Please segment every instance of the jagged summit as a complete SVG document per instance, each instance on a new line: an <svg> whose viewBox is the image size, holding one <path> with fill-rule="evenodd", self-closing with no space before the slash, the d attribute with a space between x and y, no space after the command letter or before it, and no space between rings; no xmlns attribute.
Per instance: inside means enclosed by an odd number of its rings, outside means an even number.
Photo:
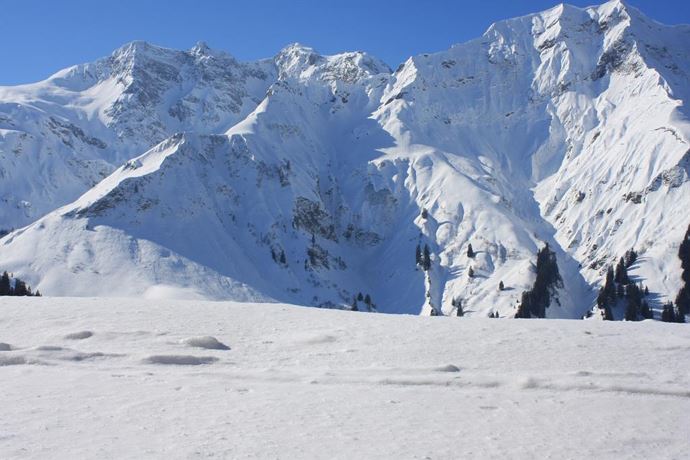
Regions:
<svg viewBox="0 0 690 460"><path fill-rule="evenodd" d="M164 291L192 297L257 299L342 308L366 308L357 298L369 294L367 309L389 312L451 314L460 302L471 315L514 315L521 293L533 288L535 254L548 243L562 278L545 313L549 317L580 317L594 304L596 290L608 266L633 247L640 255L629 273L650 287L659 303L674 296L679 272L674 253L687 225L690 190L690 128L685 114L690 86L690 35L687 27L661 26L619 1L581 9L564 5L539 13L496 23L481 37L441 52L410 57L394 74L383 62L361 51L325 56L304 45L290 44L272 59L242 63L201 43L183 52L135 42L94 63L74 67L43 83L0 89L0 154L3 160L0 215L8 229L30 224L0 240L0 264L48 295L140 295Z"/></svg>
<svg viewBox="0 0 690 460"><path fill-rule="evenodd" d="M195 45L195 46L191 48L190 52L195 55L208 55L212 53L211 49L206 42L202 41L198 41Z"/></svg>
<svg viewBox="0 0 690 460"><path fill-rule="evenodd" d="M340 80L351 83L372 76L382 74L389 74L392 70L384 63L362 51L340 53L330 56L322 56L312 48L298 43L294 43L286 47L274 58L279 70L281 78L293 78L307 80L313 77L334 80Z"/></svg>

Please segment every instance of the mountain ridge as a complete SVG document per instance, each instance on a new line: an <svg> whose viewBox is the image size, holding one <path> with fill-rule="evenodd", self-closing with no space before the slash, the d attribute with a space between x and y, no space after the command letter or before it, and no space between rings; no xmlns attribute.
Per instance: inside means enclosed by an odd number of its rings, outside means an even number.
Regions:
<svg viewBox="0 0 690 460"><path fill-rule="evenodd" d="M200 43L186 53L153 47L183 67L150 64L136 49L152 50L138 41L121 47L102 63L125 58L145 62L128 87L109 105L118 120L101 123L116 132L105 141L88 129L56 128L69 140L58 152L73 154L77 138L87 155L105 163L98 174L112 173L84 196L0 241L0 264L14 270L46 294L141 295L168 293L193 297L252 299L338 307L349 306L358 292L370 294L379 311L410 313L453 312L455 298L462 298L475 314L513 314L521 291L529 289L534 277L532 264L539 247L547 242L556 252L564 283L546 316L578 318L591 307L605 268L633 246L643 254L632 274L650 284L661 300L671 297L680 272L671 257L687 226L681 211L688 203L688 142L690 130L684 108L690 72L690 28L661 26L619 1L584 9L565 6L493 24L482 37L438 53L413 56L392 73L386 64L360 51L324 57L302 44L288 45L272 59L243 64ZM95 155L101 143L131 143L112 164ZM429 247L433 263L427 272L414 263L415 246ZM137 137L156 139L157 146L136 157ZM2 138L2 148L21 135L9 133ZM113 284L116 275L128 280L130 287ZM470 242L478 250L474 258L466 255ZM4 104L9 90L0 88L0 104ZM631 167L630 157L648 168ZM499 280L509 289L498 291Z"/></svg>

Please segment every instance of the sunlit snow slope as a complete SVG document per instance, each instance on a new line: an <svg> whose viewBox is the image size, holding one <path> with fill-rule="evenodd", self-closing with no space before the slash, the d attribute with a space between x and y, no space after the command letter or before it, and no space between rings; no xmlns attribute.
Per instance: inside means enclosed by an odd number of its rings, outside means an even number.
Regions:
<svg viewBox="0 0 690 460"><path fill-rule="evenodd" d="M44 83L0 90L0 100L15 111L0 120L10 128L25 118L33 123L51 116L82 120L84 135L104 140L108 148L71 148L58 136L52 162L83 179L70 160L95 157L103 172L84 166L93 175L77 189L138 151L150 150L126 163L73 202L0 241L0 266L13 270L43 292L55 295L132 295L271 300L308 305L347 306L359 292L370 295L378 311L428 314L432 308L452 314L452 299L461 298L470 314L484 316L493 310L510 317L521 292L533 283L536 250L547 242L556 252L563 282L546 316L578 318L590 307L607 266L633 247L641 254L630 273L650 287L656 304L674 296L680 286L680 263L674 255L690 220L690 128L684 103L690 95L690 26L661 26L618 0L584 10L563 4L548 11L494 24L482 37L440 53L412 57L393 72L365 52L322 56L306 46L290 45L271 60L242 64L201 45L186 53L139 43L130 44L103 61L62 71ZM14 177L6 187L50 195L48 202L16 193L2 209L12 226L30 221L24 202L50 203L43 211L73 199L46 171L44 184ZM14 154L11 146L28 128L2 130L1 154L16 161L46 152L38 148ZM426 274L415 265L416 245L430 247L432 265ZM121 60L130 61L129 72L114 69ZM70 103L49 104L68 93ZM473 259L466 255L470 242L477 253Z"/></svg>

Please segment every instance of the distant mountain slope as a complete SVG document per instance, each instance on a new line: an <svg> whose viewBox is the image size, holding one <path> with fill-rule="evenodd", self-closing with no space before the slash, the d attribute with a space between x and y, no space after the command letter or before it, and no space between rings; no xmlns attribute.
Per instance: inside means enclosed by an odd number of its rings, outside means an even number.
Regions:
<svg viewBox="0 0 690 460"><path fill-rule="evenodd" d="M222 132L243 118L256 107L275 78L275 64L270 60L245 64L222 52L214 52L202 43L187 51L178 51L153 46L143 42L133 42L113 52L111 56L92 63L75 66L59 72L43 82L15 87L0 87L0 187L0 229L22 226L52 210L75 199L131 157L138 155L176 132L191 130L204 133Z"/></svg>
<svg viewBox="0 0 690 460"><path fill-rule="evenodd" d="M563 283L556 288L547 317L579 318L591 306L607 266L633 247L641 254L630 273L654 291L654 304L673 297L680 286L680 264L675 254L690 219L690 127L684 105L690 86L690 28L662 26L617 0L587 10L561 5L547 11L494 24L481 38L435 54L412 57L393 73L381 62L361 52L324 57L302 45L287 46L273 60L244 65L200 45L189 52L175 52L140 43L130 44L103 61L61 72L42 84L0 90L0 102L11 93L23 109L48 111L46 100L61 97L60 85L68 86L84 115L88 91L101 84L125 90L109 93L99 88L99 102L82 130L87 148L68 148L64 141L53 155L68 170L70 154L87 156L104 171L82 165L94 179L137 150L161 142L145 154L129 161L77 200L0 241L0 266L16 271L44 293L62 295L163 295L284 301L306 305L349 306L358 293L369 294L378 311L454 314L454 300L461 299L469 314L512 316L521 292L532 287L536 251L546 243L555 251ZM51 175L33 185L37 193L57 192L50 203L58 204L62 186L47 187ZM429 248L429 271L414 262L416 249ZM101 141L127 147L99 148ZM3 131L5 141L21 135Z"/></svg>

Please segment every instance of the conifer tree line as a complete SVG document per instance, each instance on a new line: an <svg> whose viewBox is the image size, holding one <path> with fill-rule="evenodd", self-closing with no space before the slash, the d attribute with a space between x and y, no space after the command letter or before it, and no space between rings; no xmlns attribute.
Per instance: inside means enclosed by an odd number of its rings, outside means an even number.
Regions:
<svg viewBox="0 0 690 460"><path fill-rule="evenodd" d="M546 242L544 247L538 251L537 255L536 270L536 278L534 283L532 289L523 292L519 306L514 318L545 318L546 309L550 305L552 289L562 283L562 281L557 264L556 255Z"/></svg>
<svg viewBox="0 0 690 460"><path fill-rule="evenodd" d="M615 320L612 308L624 303L625 309L623 319L627 321L639 321L645 319L654 319L654 313L648 302L649 288L641 283L635 283L629 275L628 270L638 259L638 254L634 248L625 252L624 256L619 259L615 266L609 266L606 273L605 283L598 293L596 303L605 320ZM547 244L537 252L536 277L532 289L523 292L514 318L544 318L550 304L552 289L562 284L555 254ZM661 321L686 323L686 315L690 314L690 225L679 247L678 256L681 261L681 275L682 285L675 300L675 308L673 302L668 302L662 306ZM415 252L416 265L427 271L431 268L431 256L428 244L417 244ZM456 316L465 316L461 298L452 298L451 303ZM468 243L467 258L474 258L476 253ZM470 266L467 272L471 279L474 275L474 269ZM502 292L506 287L501 280L497 289ZM490 312L489 318L499 318L498 312ZM431 316L439 315L438 311L432 310ZM353 303L353 310L357 310L356 299ZM587 317L591 316L594 312L588 312Z"/></svg>
<svg viewBox="0 0 690 460"><path fill-rule="evenodd" d="M604 320L615 320L612 310L612 308L618 304L619 300L625 302L625 310L624 319L627 321L637 321L643 319L653 319L653 313L645 297L649 296L649 289L641 284L637 284L632 281L628 273L628 269L637 261L638 255L634 249L630 249L619 260L615 268L611 266L608 267L604 285L599 291L597 298L597 305L600 310L604 312Z"/></svg>
<svg viewBox="0 0 690 460"><path fill-rule="evenodd" d="M33 293L31 287L24 281L18 278L12 278L5 270L0 278L0 296L41 296L40 292Z"/></svg>
<svg viewBox="0 0 690 460"><path fill-rule="evenodd" d="M678 316L684 320L685 315L690 314L690 225L680 245L678 255L681 261L681 266L682 272L681 274L682 286L675 300Z"/></svg>
<svg viewBox="0 0 690 460"><path fill-rule="evenodd" d="M661 322L685 323L685 315L680 313L678 309L674 308L673 303L669 301L662 306Z"/></svg>

